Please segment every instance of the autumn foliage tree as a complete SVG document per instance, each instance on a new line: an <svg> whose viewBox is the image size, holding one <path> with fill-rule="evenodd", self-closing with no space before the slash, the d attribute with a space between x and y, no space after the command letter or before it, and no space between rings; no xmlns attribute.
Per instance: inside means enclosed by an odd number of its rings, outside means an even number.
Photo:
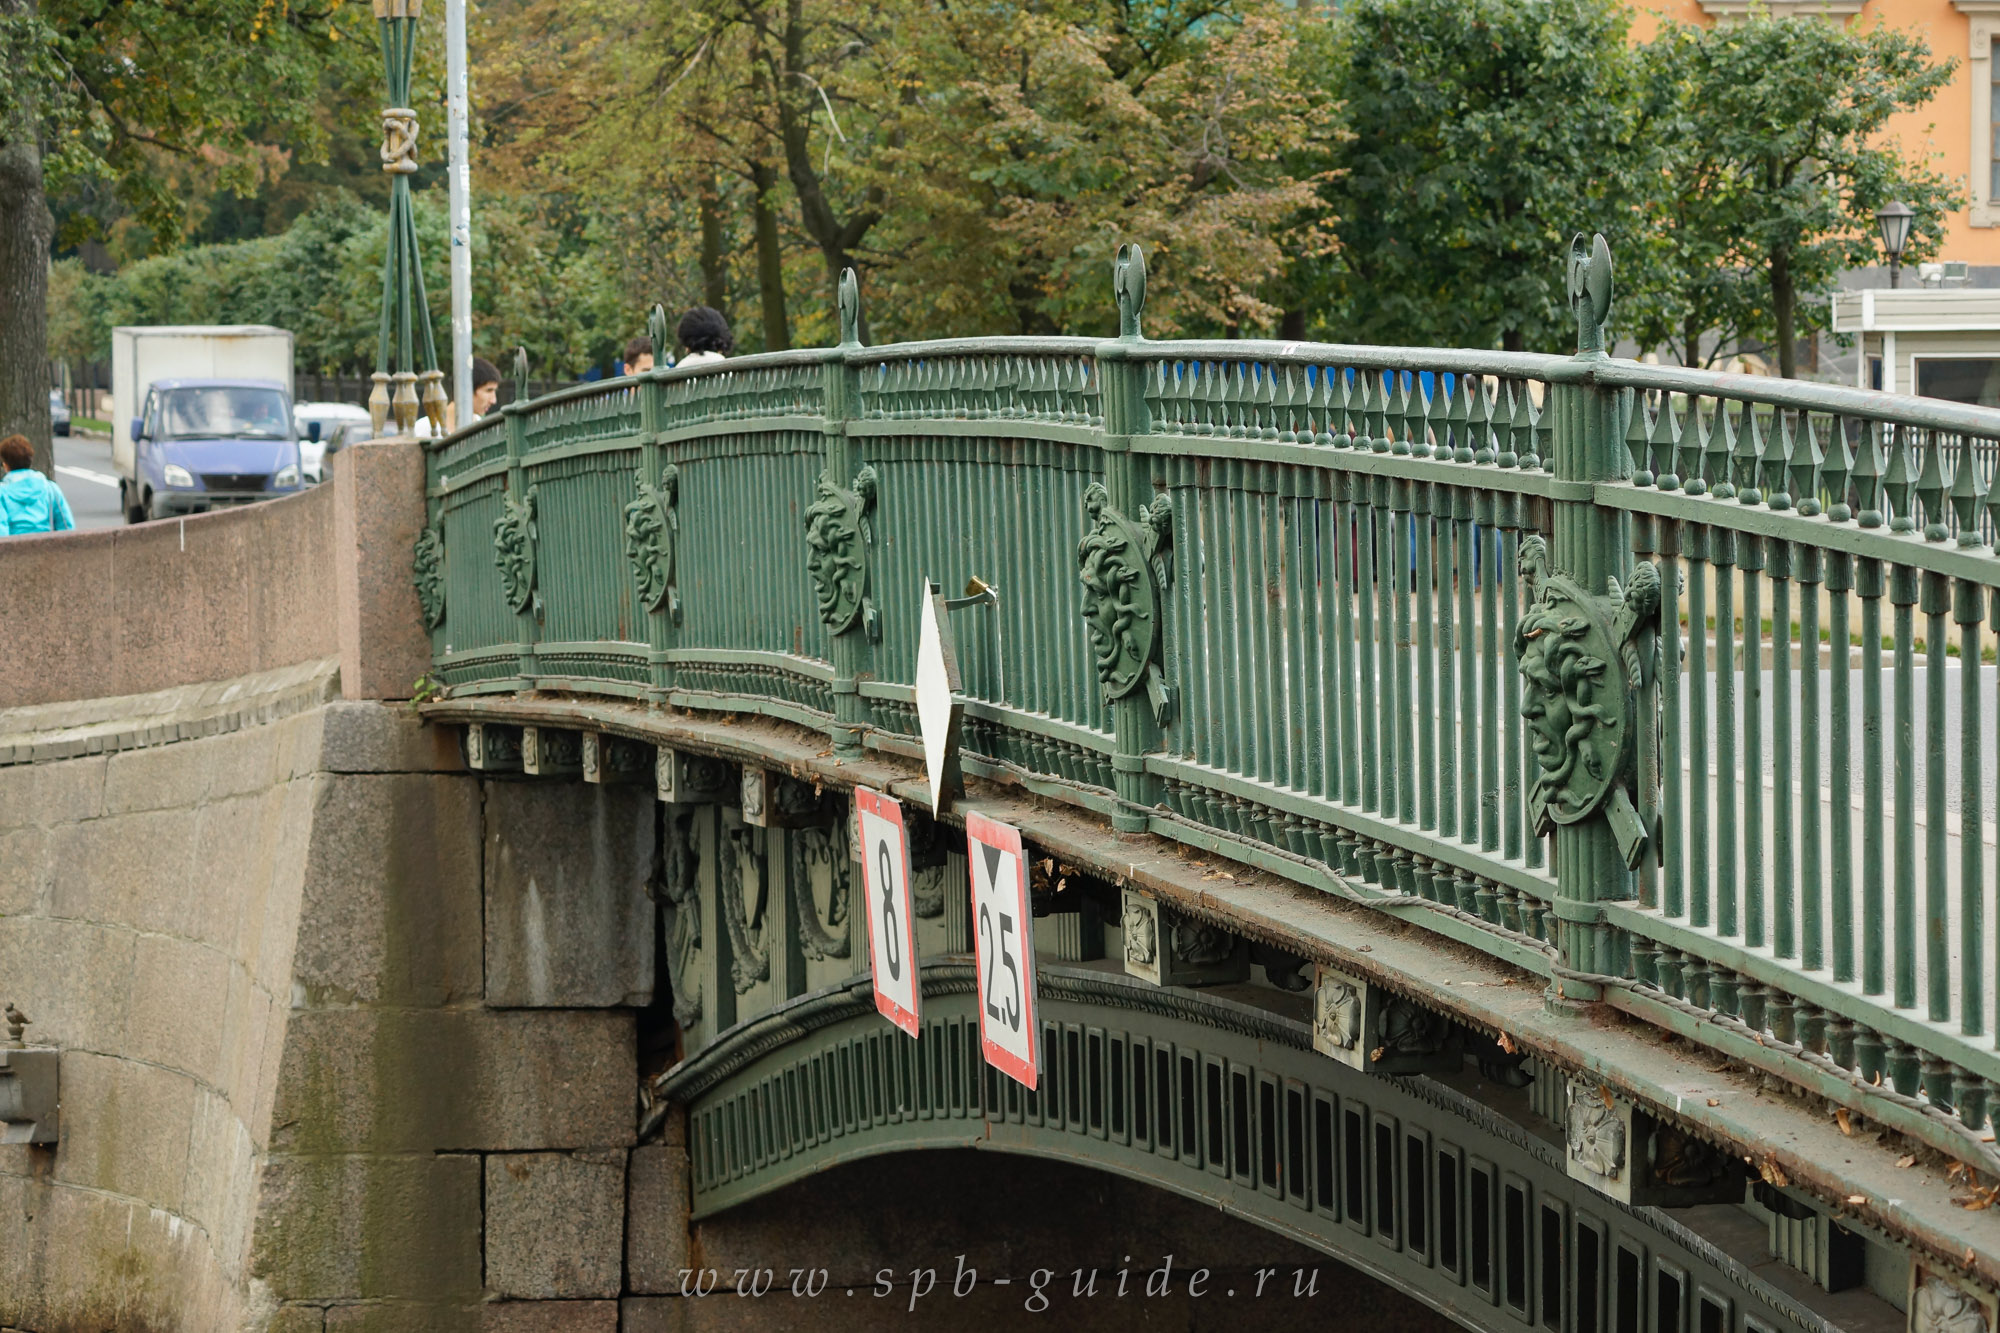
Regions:
<svg viewBox="0 0 2000 1333"><path fill-rule="evenodd" d="M1275 319L1266 291L1301 252L1331 243L1316 177L1327 168L1309 149L1335 135L1330 96L1298 51L1300 35L1326 20L1264 0L1175 0L1143 8L1108 0L971 8L930 0L728 0L670 10L630 8L623 22L607 13L625 0L597 0L586 18L552 0L530 0L533 23L492 32L486 79L499 72L498 106L534 106L535 128L503 111L488 121L511 188L589 192L597 209L667 218L661 249L700 275L661 287L735 298L755 290L764 347L797 330L825 336L838 272L849 264L862 271L874 336L1101 330L1110 314L1105 273L1120 240L1145 239L1160 279L1150 321L1154 329L1219 332ZM601 60L550 63L548 53L581 49L607 28L629 35ZM652 147L641 165L630 166L635 137ZM547 133L551 113L571 130Z"/></svg>

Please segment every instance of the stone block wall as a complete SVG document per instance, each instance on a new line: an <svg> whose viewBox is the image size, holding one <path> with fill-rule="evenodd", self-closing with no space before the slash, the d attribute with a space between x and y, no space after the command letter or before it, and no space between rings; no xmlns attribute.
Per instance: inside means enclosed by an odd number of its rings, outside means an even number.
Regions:
<svg viewBox="0 0 2000 1333"><path fill-rule="evenodd" d="M62 1139L54 1149L0 1147L0 1322L27 1328L235 1328L252 1316L258 1300L247 1267L259 1172L269 1147L314 809L324 716L319 711L202 741L0 769L0 993L31 1016L30 1042L61 1047Z"/></svg>
<svg viewBox="0 0 2000 1333"><path fill-rule="evenodd" d="M0 1327L33 1330L612 1330L628 1287L627 1193L646 1199L643 1266L686 1252L686 1170L679 1142L634 1151L639 1010L653 999L655 806L648 789L483 781L463 770L454 740L394 705L333 701L270 725L106 755L0 767L0 993L32 1016L31 1041L62 1047L62 1139L54 1149L0 1148L0 1233L26 1242L0 1244Z"/></svg>

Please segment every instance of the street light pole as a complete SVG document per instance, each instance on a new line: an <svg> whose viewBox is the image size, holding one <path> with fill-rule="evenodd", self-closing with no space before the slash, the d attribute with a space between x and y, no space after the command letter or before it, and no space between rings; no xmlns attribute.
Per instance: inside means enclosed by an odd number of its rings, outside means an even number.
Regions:
<svg viewBox="0 0 2000 1333"><path fill-rule="evenodd" d="M453 400L458 426L467 425L471 419L473 341L472 331L469 195L469 156L466 0L446 0L449 227L449 258Z"/></svg>

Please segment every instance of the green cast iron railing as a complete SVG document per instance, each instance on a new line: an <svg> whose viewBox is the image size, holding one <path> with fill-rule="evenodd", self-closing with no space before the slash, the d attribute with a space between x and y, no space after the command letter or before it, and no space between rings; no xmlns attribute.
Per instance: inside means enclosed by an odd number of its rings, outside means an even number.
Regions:
<svg viewBox="0 0 2000 1333"><path fill-rule="evenodd" d="M1610 255L1579 243L1570 263L1581 350L1574 357L1267 342L1150 342L1139 334L1144 262L1121 254L1117 339L1000 338L861 347L852 280L843 285L843 344L650 373L521 402L429 447L429 524L417 556L438 681L455 694L555 688L758 713L826 731L837 753L920 754L913 689L920 592L978 577L1000 590L996 603L955 613L966 704L965 768L1393 912L1550 978L1552 1003L1607 1002L1740 1055L1949 1148L1978 1152L2000 1068L1991 1022L2000 682L1982 660L2000 623L2000 561L1993 550L2000 412L1826 386L1642 365L1603 355Z"/></svg>

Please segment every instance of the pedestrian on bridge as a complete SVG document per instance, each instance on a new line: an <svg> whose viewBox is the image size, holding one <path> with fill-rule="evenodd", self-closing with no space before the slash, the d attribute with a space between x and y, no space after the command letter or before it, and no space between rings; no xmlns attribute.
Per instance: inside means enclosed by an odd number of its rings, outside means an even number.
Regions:
<svg viewBox="0 0 2000 1333"><path fill-rule="evenodd" d="M677 337L687 353L676 363L681 366L701 364L722 359L734 349L733 336L725 318L712 307L698 306L687 311L678 325Z"/></svg>
<svg viewBox="0 0 2000 1333"><path fill-rule="evenodd" d="M628 340L623 353L624 375L639 375L655 368L655 351L650 335L640 334Z"/></svg>
<svg viewBox="0 0 2000 1333"><path fill-rule="evenodd" d="M69 530L75 527L70 508L61 490L33 466L33 447L26 437L15 433L0 442L0 519L5 525L5 535L21 535Z"/></svg>

